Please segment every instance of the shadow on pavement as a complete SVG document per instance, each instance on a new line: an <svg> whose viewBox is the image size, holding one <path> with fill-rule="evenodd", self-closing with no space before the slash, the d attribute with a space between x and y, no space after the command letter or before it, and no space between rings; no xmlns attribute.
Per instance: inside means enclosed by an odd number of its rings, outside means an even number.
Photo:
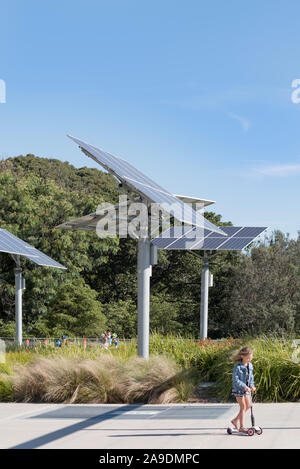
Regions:
<svg viewBox="0 0 300 469"><path fill-rule="evenodd" d="M52 442L61 438L65 437L78 431L86 429L91 426L103 421L110 419L115 418L116 414L116 410L115 409L92 417L82 421L44 435L12 447L9 449L30 449L37 448L44 445ZM133 409L131 404L127 406L122 406L118 409L120 413L126 412ZM141 406L136 406L136 408L140 407L144 404L139 405Z"/></svg>

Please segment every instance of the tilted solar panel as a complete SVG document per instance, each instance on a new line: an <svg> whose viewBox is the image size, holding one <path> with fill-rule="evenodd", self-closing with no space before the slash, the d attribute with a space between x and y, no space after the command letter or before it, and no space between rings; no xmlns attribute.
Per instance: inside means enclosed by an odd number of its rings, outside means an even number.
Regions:
<svg viewBox="0 0 300 469"><path fill-rule="evenodd" d="M186 224L199 226L224 235L223 231L207 220L193 209L190 205L186 204L139 171L126 161L78 139L68 135L85 153L124 183L140 194L150 202L159 204L164 210L168 212L178 220Z"/></svg>
<svg viewBox="0 0 300 469"><path fill-rule="evenodd" d="M173 250L241 250L248 246L252 242L262 233L268 228L264 227L236 227L226 226L221 228L226 232L227 236L221 236L217 233L204 231L204 237L202 232L194 228L189 232L181 234L171 229L166 231L159 236L152 240L152 244L158 247L158 249Z"/></svg>
<svg viewBox="0 0 300 469"><path fill-rule="evenodd" d="M48 267L58 268L62 269L66 269L66 267L65 267L56 261L55 261L48 256L39 251L38 250L39 254L36 256L27 255L24 257L26 257L38 265Z"/></svg>
<svg viewBox="0 0 300 469"><path fill-rule="evenodd" d="M0 229L0 251L5 252L12 254L18 254L23 255L23 253L35 255L33 253L34 248L11 233L4 229Z"/></svg>
<svg viewBox="0 0 300 469"><path fill-rule="evenodd" d="M0 251L5 252L11 254L20 255L25 257L37 264L42 266L46 266L63 269L67 269L63 265L55 261L43 253L24 241L14 235L8 231L4 229L0 229Z"/></svg>
<svg viewBox="0 0 300 469"><path fill-rule="evenodd" d="M233 236L238 233L241 229L243 229L242 227L224 226L222 226L222 230L228 235L226 236ZM225 236L221 235L223 234L213 233L211 231L210 236L219 237L223 238Z"/></svg>

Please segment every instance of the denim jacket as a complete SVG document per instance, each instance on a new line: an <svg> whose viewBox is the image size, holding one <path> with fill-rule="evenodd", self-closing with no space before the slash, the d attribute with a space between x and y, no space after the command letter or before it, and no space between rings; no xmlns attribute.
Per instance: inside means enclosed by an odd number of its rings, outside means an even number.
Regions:
<svg viewBox="0 0 300 469"><path fill-rule="evenodd" d="M248 387L254 387L253 366L250 362L249 365L249 378L248 375L247 365L243 365L242 360L237 364L235 365L233 370L232 377L232 385L233 383L232 390L234 392L243 392L245 388L247 385L247 377L248 379Z"/></svg>

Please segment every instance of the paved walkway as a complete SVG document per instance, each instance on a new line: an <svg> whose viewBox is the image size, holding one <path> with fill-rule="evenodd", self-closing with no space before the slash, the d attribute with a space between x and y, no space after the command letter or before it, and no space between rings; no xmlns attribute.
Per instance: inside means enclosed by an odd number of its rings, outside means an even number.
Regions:
<svg viewBox="0 0 300 469"><path fill-rule="evenodd" d="M261 436L227 435L226 428L238 409L237 404L192 404L158 405L85 405L0 403L0 448L75 448L118 449L152 449L251 448L300 448L300 403L264 404L257 403L254 408L256 424L262 426L264 431ZM250 427L250 414L246 418Z"/></svg>

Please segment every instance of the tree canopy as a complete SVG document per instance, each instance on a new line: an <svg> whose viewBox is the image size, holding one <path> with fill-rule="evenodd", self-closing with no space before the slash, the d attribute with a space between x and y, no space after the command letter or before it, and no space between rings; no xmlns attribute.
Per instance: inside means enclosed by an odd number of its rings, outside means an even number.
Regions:
<svg viewBox="0 0 300 469"><path fill-rule="evenodd" d="M67 267L67 271L38 267L24 259L22 265L26 282L23 300L24 333L30 335L49 336L58 334L98 336L105 327L113 330L123 337L134 337L137 333L137 313L136 309L137 289L137 243L132 239L105 238L101 239L94 233L54 229L58 224L94 212L101 202L116 203L118 199L117 182L112 176L97 169L76 168L68 163L53 159L41 158L30 154L0 161L0 227L8 230ZM209 312L209 333L210 337L233 336L245 331L257 332L280 331L299 331L300 244L300 238L293 240L278 231L271 237L241 253L232 251L215 253L211 261L211 269L214 276L214 287L210 289ZM199 336L199 325L202 258L193 256L190 252L159 251L159 263L153 269L151 284L150 326L153 330ZM0 252L0 336L11 335L14 330L14 262L9 255ZM219 226L232 223L222 221L221 215L206 211L205 216Z"/></svg>

